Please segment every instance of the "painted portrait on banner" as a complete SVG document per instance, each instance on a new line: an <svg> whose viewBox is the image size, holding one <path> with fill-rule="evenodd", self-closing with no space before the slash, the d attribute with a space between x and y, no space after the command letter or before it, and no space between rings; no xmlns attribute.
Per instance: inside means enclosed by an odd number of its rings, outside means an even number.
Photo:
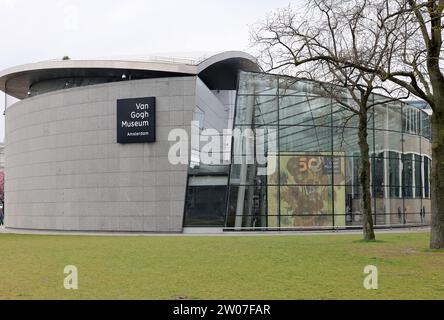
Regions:
<svg viewBox="0 0 444 320"><path fill-rule="evenodd" d="M280 228L293 228L319 226L329 227L334 226L345 226L345 162L343 153L311 153L281 154L279 158L279 170L269 177L268 186L269 227L277 227L277 219L271 216L275 212L280 211ZM272 185L280 185L280 189Z"/></svg>

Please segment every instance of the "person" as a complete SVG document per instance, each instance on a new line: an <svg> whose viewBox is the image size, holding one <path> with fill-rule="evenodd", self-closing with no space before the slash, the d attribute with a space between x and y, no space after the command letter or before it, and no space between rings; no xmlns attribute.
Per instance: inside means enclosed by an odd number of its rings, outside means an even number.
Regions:
<svg viewBox="0 0 444 320"><path fill-rule="evenodd" d="M402 208L398 207L398 217L400 225L402 222L402 216L401 209Z"/></svg>
<svg viewBox="0 0 444 320"><path fill-rule="evenodd" d="M0 209L0 226L4 226L3 225L4 216L3 209Z"/></svg>

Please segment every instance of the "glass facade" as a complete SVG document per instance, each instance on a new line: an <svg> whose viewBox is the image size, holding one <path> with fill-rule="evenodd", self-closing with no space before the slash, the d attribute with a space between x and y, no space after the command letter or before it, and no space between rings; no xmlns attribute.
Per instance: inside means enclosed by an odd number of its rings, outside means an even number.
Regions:
<svg viewBox="0 0 444 320"><path fill-rule="evenodd" d="M361 225L359 173L358 120L355 114L323 94L321 86L317 83L272 75L240 72L235 114L234 129L243 133L250 130L252 134L251 142L242 135L237 145L235 135L226 199L227 203L224 227L230 230L286 230L312 228L316 229L357 227ZM368 142L370 147L372 206L375 224L381 226L414 225L428 223L430 219L430 119L425 112L415 107L399 102L377 104L368 114ZM383 101L384 97L374 95L374 102ZM258 140L265 141L259 149ZM250 142L253 147L245 147Z"/></svg>

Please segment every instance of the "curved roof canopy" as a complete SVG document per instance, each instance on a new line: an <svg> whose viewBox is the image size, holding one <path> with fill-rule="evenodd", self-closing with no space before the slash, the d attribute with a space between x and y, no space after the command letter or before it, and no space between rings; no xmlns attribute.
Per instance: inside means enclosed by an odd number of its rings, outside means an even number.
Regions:
<svg viewBox="0 0 444 320"><path fill-rule="evenodd" d="M155 60L151 59L143 60L54 60L22 65L7 69L0 72L0 89L10 95L20 99L26 98L32 86L38 83L64 79L81 78L102 79L106 82L116 81L124 79L139 79L198 75L207 85L211 89L218 89L222 90L235 89L238 70L251 71L261 71L256 59L244 52L236 51L227 51L210 57L198 63L190 61L172 59Z"/></svg>

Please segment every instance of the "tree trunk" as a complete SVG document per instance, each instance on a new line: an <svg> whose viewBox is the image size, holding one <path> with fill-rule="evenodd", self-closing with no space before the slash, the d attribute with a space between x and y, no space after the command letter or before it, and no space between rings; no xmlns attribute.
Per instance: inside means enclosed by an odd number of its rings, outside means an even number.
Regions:
<svg viewBox="0 0 444 320"><path fill-rule="evenodd" d="M375 237L372 214L371 203L370 180L370 176L371 172L370 168L369 147L367 139L368 135L367 129L367 110L362 110L359 115L359 130L358 134L359 138L359 144L361 156L360 157L361 162L360 166L359 175L361 194L361 202L362 220L364 239L366 241L374 241Z"/></svg>
<svg viewBox="0 0 444 320"><path fill-rule="evenodd" d="M440 249L444 248L444 115L435 111L432 117L432 157L431 180L431 200L432 206L431 229L431 234L430 247L433 249Z"/></svg>

